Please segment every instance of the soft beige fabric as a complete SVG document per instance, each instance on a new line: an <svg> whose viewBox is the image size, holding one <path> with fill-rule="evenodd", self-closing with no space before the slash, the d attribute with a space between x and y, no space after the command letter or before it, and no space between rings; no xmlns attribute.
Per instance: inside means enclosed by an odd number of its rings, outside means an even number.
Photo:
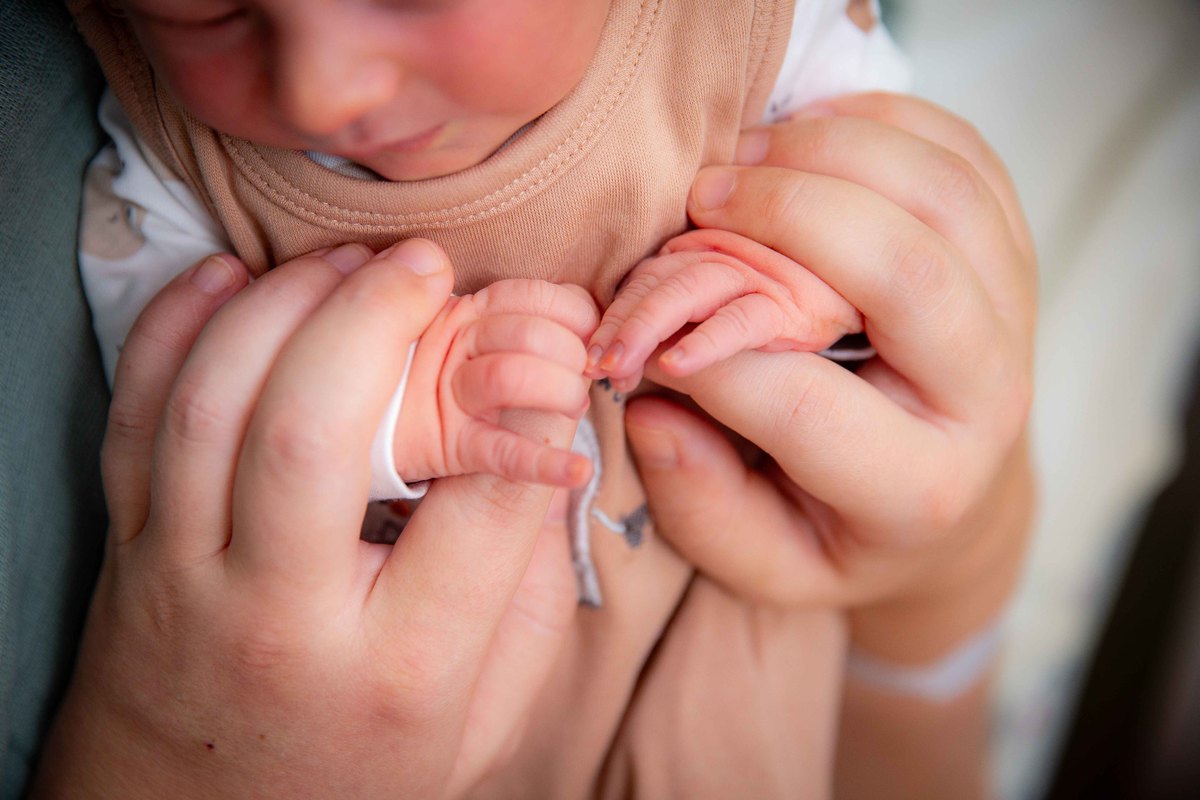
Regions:
<svg viewBox="0 0 1200 800"><path fill-rule="evenodd" d="M685 226L684 204L690 182L700 165L730 160L742 120L758 120L783 54L790 25L790 3L771 0L710 1L615 0L600 47L583 81L570 95L487 161L454 175L414 182L363 181L336 174L295 151L263 147L215 132L193 120L153 78L127 25L91 0L77 0L71 6L112 87L144 139L209 205L231 238L237 254L256 272L318 247L353 240L380 247L417 235L442 243L455 262L458 292L470 292L499 278L529 277L582 284L606 302L628 268Z"/></svg>
<svg viewBox="0 0 1200 800"><path fill-rule="evenodd" d="M127 24L93 0L73 0L71 7L86 39L96 51L111 88L149 148L203 198L227 232L238 255L256 272L322 246L358 240L379 249L401 239L422 235L440 243L453 259L458 292L471 292L500 278L525 277L580 284L606 305L628 269L686 227L685 201L694 175L705 164L731 161L739 128L760 118L787 45L792 6L788 0L747 0L713 3L703 0L614 0L597 53L583 80L571 94L485 162L457 174L415 182L364 181L332 172L299 152L265 147L218 133L194 120L154 78ZM591 413L601 446L603 477L594 507L616 522L637 515L645 499L625 444L622 400L598 384ZM592 519L593 539L618 539L611 531Z"/></svg>

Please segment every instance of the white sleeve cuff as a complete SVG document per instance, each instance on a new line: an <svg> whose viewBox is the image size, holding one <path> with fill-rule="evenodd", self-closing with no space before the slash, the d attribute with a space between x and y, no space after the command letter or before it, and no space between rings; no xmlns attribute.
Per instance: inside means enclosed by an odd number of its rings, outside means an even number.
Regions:
<svg viewBox="0 0 1200 800"><path fill-rule="evenodd" d="M411 486L405 483L397 472L394 454L396 431L406 385L416 346L414 341L409 348L406 362L402 376L373 439L370 453L371 473L370 500L419 499L425 495L430 481L423 481Z"/></svg>

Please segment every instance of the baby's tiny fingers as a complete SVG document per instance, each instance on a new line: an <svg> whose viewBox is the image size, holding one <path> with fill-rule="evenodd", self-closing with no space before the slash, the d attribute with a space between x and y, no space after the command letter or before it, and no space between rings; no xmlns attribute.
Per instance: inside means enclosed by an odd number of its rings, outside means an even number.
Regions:
<svg viewBox="0 0 1200 800"><path fill-rule="evenodd" d="M653 286L637 293L642 297L614 335L613 341L599 362L599 369L612 377L628 377L631 370L642 366L657 346L689 322L703 320L744 291L743 276L725 263L695 259L714 258L713 254L683 253L664 257L682 260L686 265L662 280L653 277ZM637 274L626 289L635 290L644 279Z"/></svg>
<svg viewBox="0 0 1200 800"><path fill-rule="evenodd" d="M637 267L626 285L622 287L604 313L599 325L589 341L587 348L587 374L594 378L604 377L605 372L599 365L612 346L618 333L648 293L654 290L662 278L660 271L664 265L660 263L656 268L646 269L646 261Z"/></svg>
<svg viewBox="0 0 1200 800"><path fill-rule="evenodd" d="M480 423L460 439L468 451L459 455L467 471L496 474L509 480L572 488L584 485L590 477L592 468L590 461L582 455L531 441L516 433L484 423Z"/></svg>
<svg viewBox="0 0 1200 800"><path fill-rule="evenodd" d="M468 347L471 358L494 353L526 353L558 364L578 374L584 370L585 351L582 339L569 329L549 319L517 314L504 314L480 318L470 329Z"/></svg>
<svg viewBox="0 0 1200 800"><path fill-rule="evenodd" d="M739 298L718 309L713 315L683 337L679 342L660 357L659 364L668 375L683 376L691 374L742 351L763 347L781 338L785 328L783 315L776 301L762 294L751 294Z"/></svg>
<svg viewBox="0 0 1200 800"><path fill-rule="evenodd" d="M506 279L490 285L473 295L481 316L508 314L519 314L547 318L562 325L582 339L591 336L597 325L599 316L595 303L587 292L578 286L553 284L546 281L527 279Z"/></svg>
<svg viewBox="0 0 1200 800"><path fill-rule="evenodd" d="M587 407L589 382L579 372L531 355L520 353L486 354L466 362L455 373L452 380L453 397L464 413L474 417L486 417L504 409L524 409L556 412L572 417L580 417Z"/></svg>

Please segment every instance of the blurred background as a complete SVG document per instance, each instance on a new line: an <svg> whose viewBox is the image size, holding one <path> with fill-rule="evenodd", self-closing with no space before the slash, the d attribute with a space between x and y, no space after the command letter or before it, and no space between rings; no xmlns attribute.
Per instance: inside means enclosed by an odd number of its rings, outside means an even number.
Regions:
<svg viewBox="0 0 1200 800"><path fill-rule="evenodd" d="M916 91L971 119L1006 161L1016 181L1039 248L1042 290L1033 434L1043 494L1031 559L1012 614L998 703L996 785L1000 797L1200 797L1200 452L1200 403L1196 396L1197 336L1200 331L1200 3L1183 0L897 0L885 6L885 17L915 64Z"/></svg>

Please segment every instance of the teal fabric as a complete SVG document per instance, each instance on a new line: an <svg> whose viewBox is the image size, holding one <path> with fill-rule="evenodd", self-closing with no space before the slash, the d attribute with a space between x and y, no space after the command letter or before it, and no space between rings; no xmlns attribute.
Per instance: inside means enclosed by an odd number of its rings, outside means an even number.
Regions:
<svg viewBox="0 0 1200 800"><path fill-rule="evenodd" d="M101 85L98 70L72 27L64 6L52 0L3 0L0 4L0 741L4 750L0 768L0 798L20 796L39 744L66 679L99 561L105 524L97 456L108 396L76 270L74 252L82 170L101 140L93 115Z"/></svg>

